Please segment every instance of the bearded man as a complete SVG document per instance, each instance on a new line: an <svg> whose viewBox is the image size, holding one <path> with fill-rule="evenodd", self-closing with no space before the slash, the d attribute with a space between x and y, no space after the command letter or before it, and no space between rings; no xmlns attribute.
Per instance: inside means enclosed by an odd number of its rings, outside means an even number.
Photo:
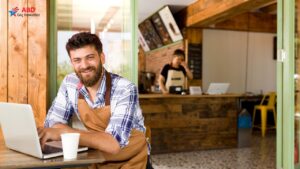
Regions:
<svg viewBox="0 0 300 169"><path fill-rule="evenodd" d="M115 74L106 71L103 66L104 56L102 49L102 44L97 35L86 32L82 32L74 35L69 39L66 45L66 49L69 55L72 65L74 69L74 73L68 74L63 81L48 113L45 121L44 128L38 128L41 144L43 147L48 140L60 140L60 134L74 132L80 133L79 145L85 146L102 151L105 158L106 162L102 164L96 164L92 167L101 168L135 168L139 169L146 168L149 151L144 133L145 133L144 119L139 105L137 88L133 83ZM84 126L86 130L75 129L67 125L72 116L76 116Z"/></svg>

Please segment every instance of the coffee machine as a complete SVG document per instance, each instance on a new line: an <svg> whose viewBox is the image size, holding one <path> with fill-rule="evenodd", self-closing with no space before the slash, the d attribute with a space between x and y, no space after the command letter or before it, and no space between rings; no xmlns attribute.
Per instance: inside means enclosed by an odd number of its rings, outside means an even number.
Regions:
<svg viewBox="0 0 300 169"><path fill-rule="evenodd" d="M150 93L151 91L151 86L153 86L155 82L155 73L151 72L141 72L140 76L139 85L139 93Z"/></svg>

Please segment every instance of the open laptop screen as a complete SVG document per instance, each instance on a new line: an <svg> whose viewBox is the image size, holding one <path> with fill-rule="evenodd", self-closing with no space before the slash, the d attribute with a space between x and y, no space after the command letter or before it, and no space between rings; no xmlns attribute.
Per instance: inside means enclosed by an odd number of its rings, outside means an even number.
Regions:
<svg viewBox="0 0 300 169"><path fill-rule="evenodd" d="M223 94L227 93L228 89L229 89L230 83L210 83L209 87L207 91L207 94Z"/></svg>
<svg viewBox="0 0 300 169"><path fill-rule="evenodd" d="M29 104L7 103L0 102L0 122L3 134L6 147L10 149L36 157L43 159L45 159L63 155L60 142L47 142L47 146L52 146L51 152L47 152L46 154L43 154L40 143L32 108ZM88 149L87 147L79 147L78 152L84 151Z"/></svg>

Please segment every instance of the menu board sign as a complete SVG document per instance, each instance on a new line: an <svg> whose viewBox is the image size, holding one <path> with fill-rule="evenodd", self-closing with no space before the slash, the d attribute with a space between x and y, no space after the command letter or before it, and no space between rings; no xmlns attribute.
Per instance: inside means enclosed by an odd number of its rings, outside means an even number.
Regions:
<svg viewBox="0 0 300 169"><path fill-rule="evenodd" d="M169 44L183 39L182 35L169 8L170 7L166 6L162 8L162 9L155 13L147 19L142 22L138 25L139 29L139 42L145 52L158 48L164 45L168 45Z"/></svg>
<svg viewBox="0 0 300 169"><path fill-rule="evenodd" d="M140 44L145 52L150 51L150 49L142 35L139 29L138 30L138 40Z"/></svg>
<svg viewBox="0 0 300 169"><path fill-rule="evenodd" d="M183 38L179 29L171 12L168 6L166 6L161 10L159 11L159 15L160 15L165 26L166 27L169 34L173 42L175 42L182 39Z"/></svg>
<svg viewBox="0 0 300 169"><path fill-rule="evenodd" d="M152 24L152 22L148 19L147 19L139 25L139 29L141 32L146 42L150 49L151 50L152 50L159 47L163 46L163 45L160 38Z"/></svg>
<svg viewBox="0 0 300 169"><path fill-rule="evenodd" d="M172 43L171 37L170 36L159 14L157 13L156 13L150 18L152 18L152 22L153 22L157 32L158 32L159 35L164 45L166 45Z"/></svg>
<svg viewBox="0 0 300 169"><path fill-rule="evenodd" d="M188 47L188 65L191 70L193 74L193 79L202 79L202 45L200 44L189 44Z"/></svg>

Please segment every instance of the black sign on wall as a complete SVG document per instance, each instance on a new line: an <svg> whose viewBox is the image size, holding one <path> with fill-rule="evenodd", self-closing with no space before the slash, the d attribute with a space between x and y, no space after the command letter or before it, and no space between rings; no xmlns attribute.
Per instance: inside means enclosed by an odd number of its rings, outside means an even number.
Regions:
<svg viewBox="0 0 300 169"><path fill-rule="evenodd" d="M193 79L202 79L202 45L200 44L189 44L188 47L188 65L193 74Z"/></svg>

